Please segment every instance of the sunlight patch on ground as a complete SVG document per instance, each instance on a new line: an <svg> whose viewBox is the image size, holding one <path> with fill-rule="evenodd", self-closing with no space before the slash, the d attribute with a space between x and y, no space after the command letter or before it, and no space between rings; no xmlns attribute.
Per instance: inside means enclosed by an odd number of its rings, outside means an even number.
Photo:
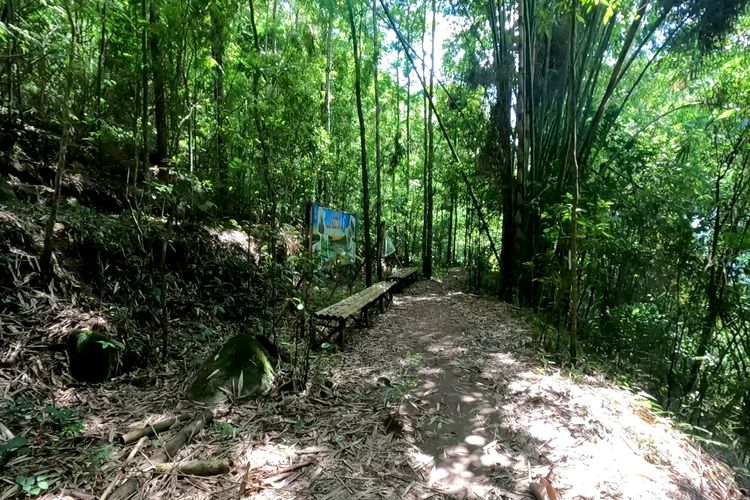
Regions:
<svg viewBox="0 0 750 500"><path fill-rule="evenodd" d="M462 441L445 449L441 455L437 457L424 453L417 449L412 450L410 460L416 470L423 469L425 478L430 486L450 495L457 495L462 498L475 496L479 498L486 498L491 495L495 489L490 479L483 474L483 468L513 468L517 462L510 457L498 451L497 440L486 444L486 439L481 436L471 434L464 437Z"/></svg>
<svg viewBox="0 0 750 500"><path fill-rule="evenodd" d="M223 229L221 230L210 228L209 233L218 239L223 244L227 246L233 246L249 254L256 265L259 260L259 251L257 243L254 239L249 237L245 231L234 229Z"/></svg>
<svg viewBox="0 0 750 500"><path fill-rule="evenodd" d="M533 440L544 443L543 454L555 467L558 487L581 496L599 498L603 495L621 495L626 498L662 498L666 495L682 498L705 495L703 474L699 465L703 452L691 443L666 420L656 416L645 406L641 397L618 388L587 384L581 381L574 381L557 373L541 375L528 371L518 375L508 386L509 392L515 396L502 407L504 414L515 416L508 430L528 433Z"/></svg>
<svg viewBox="0 0 750 500"><path fill-rule="evenodd" d="M439 377L444 374L444 369L439 367L431 367L425 366L418 369L417 373L422 376L432 376Z"/></svg>
<svg viewBox="0 0 750 500"><path fill-rule="evenodd" d="M467 348L457 346L453 346L449 344L443 343L444 344L431 345L428 349L429 352L442 355L452 356L457 356L466 352Z"/></svg>
<svg viewBox="0 0 750 500"><path fill-rule="evenodd" d="M567 374L539 366L534 353L527 348L530 333L516 312L499 303L463 293L434 281L424 281L408 288L415 296L405 297L382 321L383 332L395 332L409 351L423 349L423 365L412 375L420 378L416 398L420 410L411 416L417 432L419 450L411 452L411 464L433 488L461 498L527 498L529 480L552 473L553 484L565 498L610 498L659 499L731 498L732 479L729 470L711 458L665 420L656 415L642 397L614 386L599 377L587 376L573 380Z"/></svg>
<svg viewBox="0 0 750 500"><path fill-rule="evenodd" d="M443 301L444 297L440 295L434 294L429 294L431 295L411 296L407 295L403 296L394 303L404 305L411 303L432 302L436 302Z"/></svg>
<svg viewBox="0 0 750 500"><path fill-rule="evenodd" d="M461 401L465 403L472 403L477 401L481 399L481 395L476 394L474 395L464 395L460 396Z"/></svg>
<svg viewBox="0 0 750 500"><path fill-rule="evenodd" d="M77 393L75 388L70 388L66 389L56 389L54 392L54 402L55 406L62 407L66 407L75 406L80 403L80 399Z"/></svg>

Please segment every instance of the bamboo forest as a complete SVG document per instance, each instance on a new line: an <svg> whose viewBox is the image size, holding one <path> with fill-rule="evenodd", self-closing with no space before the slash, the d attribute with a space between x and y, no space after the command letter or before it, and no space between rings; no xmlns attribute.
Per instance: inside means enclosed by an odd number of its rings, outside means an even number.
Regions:
<svg viewBox="0 0 750 500"><path fill-rule="evenodd" d="M108 500L141 499L750 499L750 0L0 0L0 498Z"/></svg>

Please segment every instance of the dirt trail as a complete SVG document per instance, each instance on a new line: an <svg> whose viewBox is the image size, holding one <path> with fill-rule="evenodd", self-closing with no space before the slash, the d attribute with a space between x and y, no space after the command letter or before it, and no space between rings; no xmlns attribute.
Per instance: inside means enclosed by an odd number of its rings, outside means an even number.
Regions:
<svg viewBox="0 0 750 500"><path fill-rule="evenodd" d="M549 475L565 499L631 498L636 499L704 499L741 498L729 471L673 428L670 422L654 415L643 398L593 377L574 380L554 368L545 367L530 346L531 335L519 310L498 302L463 292L457 271L442 281L420 281L397 295L389 312L377 316L371 328L349 332L345 350L314 353L310 385L304 393L277 391L262 399L214 407L215 421L175 456L174 460L230 458L235 467L226 475L205 478L139 473L142 459L160 445L161 439L142 442L139 458L129 460L139 451L132 446L119 446L113 439L132 424L139 426L176 414L202 411L181 398L183 387L200 358L216 346L206 345L204 353L185 353L185 357L148 374L157 382L141 387L114 380L106 383L55 389L53 403L74 408L85 427L74 443L46 433L56 447L51 454L45 440L9 464L7 477L0 473L0 500L19 496L19 487L11 479L17 475L46 474L54 484L42 500L80 498L70 493L75 490L97 495L130 476L138 478L140 497L225 500L241 498L338 500L343 499L528 498L529 479Z"/></svg>
<svg viewBox="0 0 750 500"><path fill-rule="evenodd" d="M450 496L475 498L524 498L530 479L552 473L553 483L566 498L739 498L729 472L671 426L670 422L652 414L645 399L592 377L574 381L556 370L543 368L534 353L526 348L530 335L518 311L506 305L460 292L455 271L443 282L434 280L417 283L398 296L389 312L379 317L373 329L360 336L351 361L372 364L372 355L358 360L358 351L367 352L366 342L379 342L393 352L398 363L390 363L385 352L383 374L396 387L405 391L399 413L406 438L414 444L408 460L425 485Z"/></svg>

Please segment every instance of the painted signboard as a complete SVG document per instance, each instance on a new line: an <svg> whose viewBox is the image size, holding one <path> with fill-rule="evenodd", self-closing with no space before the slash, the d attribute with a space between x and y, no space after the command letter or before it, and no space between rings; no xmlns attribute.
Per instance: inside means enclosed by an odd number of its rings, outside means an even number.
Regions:
<svg viewBox="0 0 750 500"><path fill-rule="evenodd" d="M322 261L337 261L341 263L353 263L356 259L356 218L348 213L334 210L313 204L312 209L311 226L312 250L318 253Z"/></svg>

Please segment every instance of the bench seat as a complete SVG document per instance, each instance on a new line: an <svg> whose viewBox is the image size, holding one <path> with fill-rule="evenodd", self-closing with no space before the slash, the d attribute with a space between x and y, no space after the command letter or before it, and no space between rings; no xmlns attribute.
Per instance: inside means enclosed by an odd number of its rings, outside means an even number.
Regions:
<svg viewBox="0 0 750 500"><path fill-rule="evenodd" d="M407 267L405 268L401 268L396 270L390 275L390 279L395 280L397 284L397 289L403 289L407 285L412 282L417 278L418 274L418 267Z"/></svg>
<svg viewBox="0 0 750 500"><path fill-rule="evenodd" d="M363 315L365 324L369 324L369 310L373 305L378 304L381 312L384 312L384 301L390 302L390 290L396 286L397 282L393 280L389 280L377 283L365 289L334 304L317 311L314 315L316 319L329 322L333 322L337 328L339 335L339 344L343 346L344 338L344 329L349 319L356 319L361 314Z"/></svg>

